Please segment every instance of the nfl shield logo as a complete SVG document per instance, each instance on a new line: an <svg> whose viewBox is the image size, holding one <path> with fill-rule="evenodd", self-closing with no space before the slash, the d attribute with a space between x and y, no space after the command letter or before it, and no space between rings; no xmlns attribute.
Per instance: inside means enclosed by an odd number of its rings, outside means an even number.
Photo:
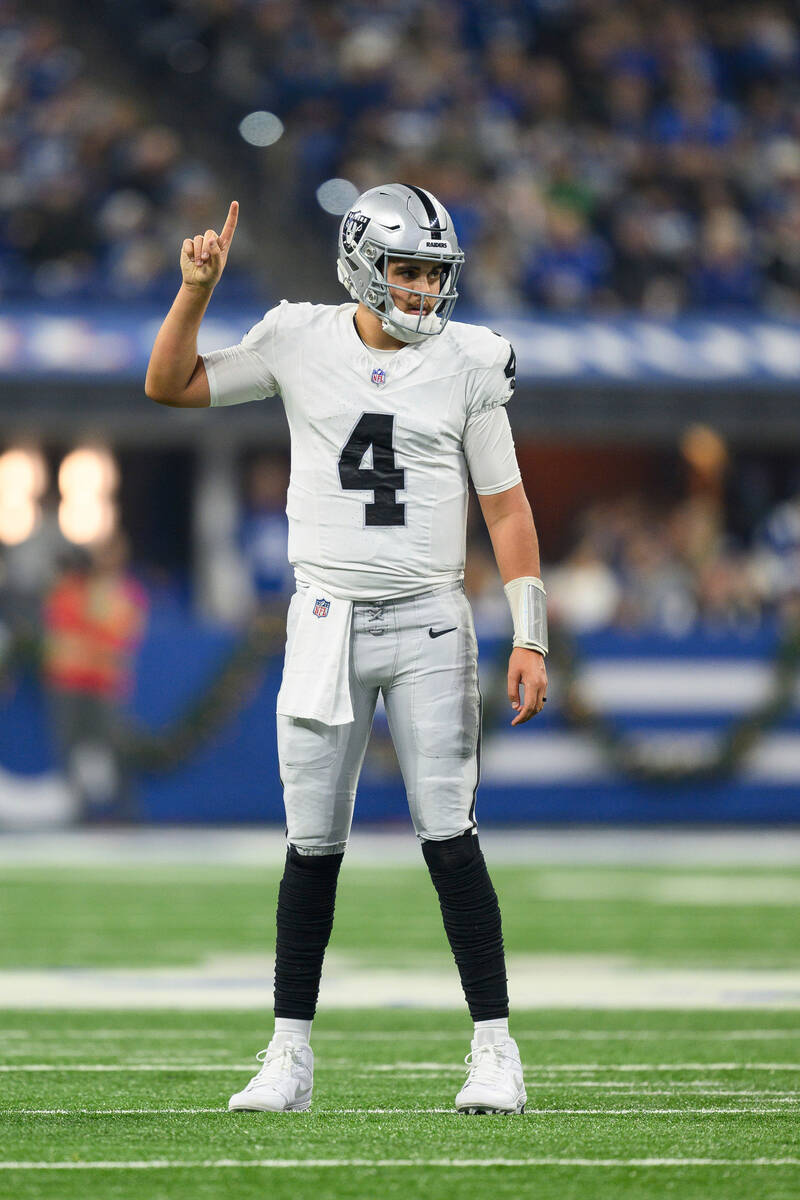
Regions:
<svg viewBox="0 0 800 1200"><path fill-rule="evenodd" d="M315 602L314 610L314 615L319 618L323 618L327 616L330 608L330 601L323 598L317 598Z"/></svg>
<svg viewBox="0 0 800 1200"><path fill-rule="evenodd" d="M386 380L386 374L384 370L380 368L376 368L372 370L371 381L374 385L379 386L383 385Z"/></svg>

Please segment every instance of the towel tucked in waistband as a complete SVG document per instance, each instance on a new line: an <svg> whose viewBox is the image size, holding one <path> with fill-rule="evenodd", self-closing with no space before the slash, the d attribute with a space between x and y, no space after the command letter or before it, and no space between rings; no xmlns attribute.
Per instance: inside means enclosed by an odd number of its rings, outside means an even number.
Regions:
<svg viewBox="0 0 800 1200"><path fill-rule="evenodd" d="M287 651L281 687L277 699L277 713L287 716L319 721L327 725L346 724L354 720L349 682L350 639L353 603L349 600L334 595L313 585L307 588L298 590L291 602Z"/></svg>

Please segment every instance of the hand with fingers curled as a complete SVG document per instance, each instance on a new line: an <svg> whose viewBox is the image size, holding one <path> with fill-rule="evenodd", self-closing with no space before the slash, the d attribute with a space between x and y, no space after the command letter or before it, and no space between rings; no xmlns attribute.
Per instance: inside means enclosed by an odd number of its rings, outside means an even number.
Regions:
<svg viewBox="0 0 800 1200"><path fill-rule="evenodd" d="M546 701L546 694L548 683L544 657L539 651L515 646L510 656L508 674L508 696L512 707L517 713L511 722L512 726L524 723L541 711ZM520 702L520 685L523 690L523 698Z"/></svg>
<svg viewBox="0 0 800 1200"><path fill-rule="evenodd" d="M225 224L220 235L210 228L204 234L185 239L182 245L180 261L183 282L187 287L211 290L219 280L226 263L229 250L237 224L239 207L237 201L232 201Z"/></svg>

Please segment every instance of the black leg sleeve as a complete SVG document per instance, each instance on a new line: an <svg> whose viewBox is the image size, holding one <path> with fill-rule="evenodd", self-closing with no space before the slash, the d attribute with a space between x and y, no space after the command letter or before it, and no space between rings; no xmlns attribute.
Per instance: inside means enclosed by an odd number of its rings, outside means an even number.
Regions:
<svg viewBox="0 0 800 1200"><path fill-rule="evenodd" d="M310 1020L314 1017L319 990L324 955L332 930L337 882L343 854L317 855L300 855L293 846L289 846L278 899L275 977L275 1017Z"/></svg>
<svg viewBox="0 0 800 1200"><path fill-rule="evenodd" d="M445 929L459 972L466 1000L473 1020L490 1020L509 1016L507 981L499 904L476 835L469 831L463 835L443 841L422 841L423 854L438 895Z"/></svg>

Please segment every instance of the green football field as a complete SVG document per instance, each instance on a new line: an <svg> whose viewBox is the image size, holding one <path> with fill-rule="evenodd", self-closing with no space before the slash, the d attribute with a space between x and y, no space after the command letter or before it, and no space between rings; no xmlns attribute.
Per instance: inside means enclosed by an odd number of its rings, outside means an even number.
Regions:
<svg viewBox="0 0 800 1200"><path fill-rule="evenodd" d="M0 860L0 1197L117 1198L306 1197L367 1200L519 1197L600 1200L674 1196L686 1200L795 1200L800 1193L800 942L797 918L800 871L791 866L494 865L492 872L503 907L513 1003L512 1028L522 1050L529 1100L524 1116L463 1118L452 1111L470 1035L429 881L421 864L344 865L323 1000L312 1038L316 1062L314 1109L307 1114L227 1114L226 1101L258 1067L253 1056L268 1040L274 901L280 866L203 862L28 863Z"/></svg>

